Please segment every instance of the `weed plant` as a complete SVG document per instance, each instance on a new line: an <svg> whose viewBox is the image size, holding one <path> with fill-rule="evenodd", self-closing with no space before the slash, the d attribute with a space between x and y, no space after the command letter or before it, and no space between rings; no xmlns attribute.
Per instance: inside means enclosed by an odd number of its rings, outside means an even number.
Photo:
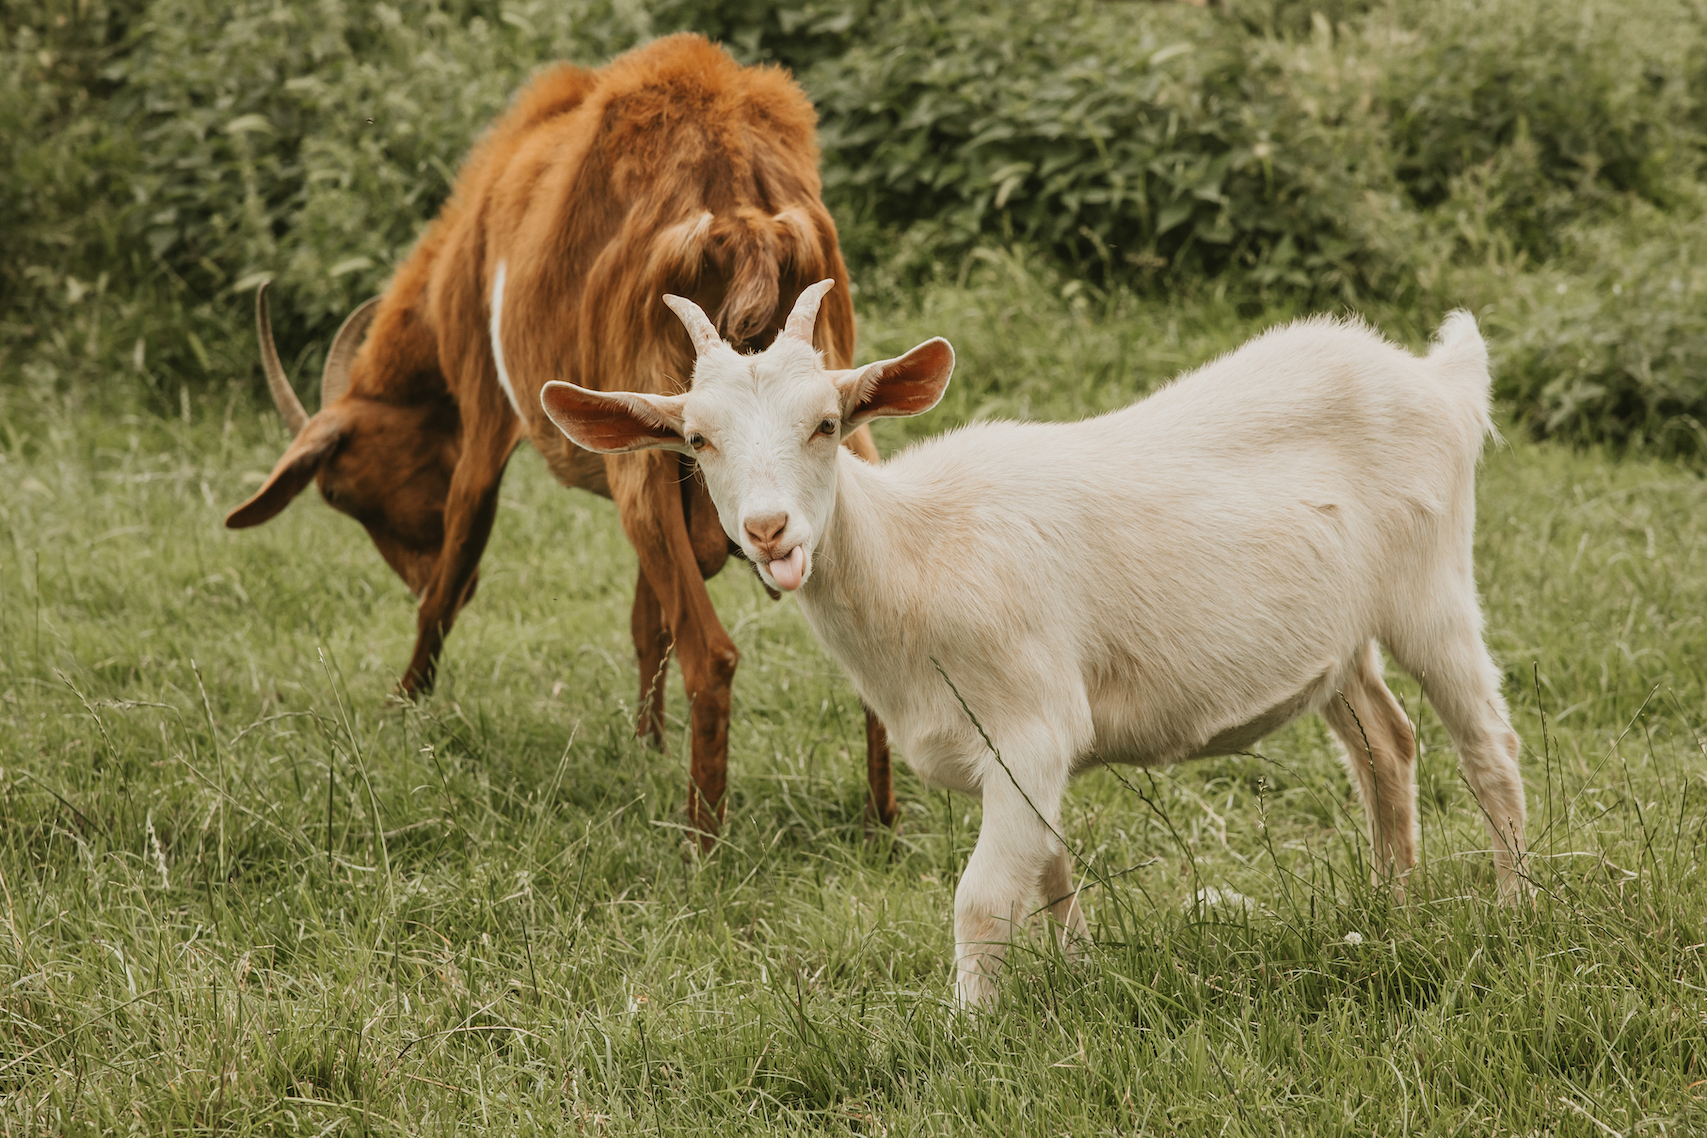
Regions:
<svg viewBox="0 0 1707 1138"><path fill-rule="evenodd" d="M308 494L267 527L230 534L219 523L283 450L284 429L238 388L182 388L166 416L128 390L25 380L0 390L0 1125L6 1132L1099 1134L1688 1134L1706 1127L1707 933L1701 873L1707 813L1707 531L1702 480L1678 465L1518 439L1491 447L1481 470L1478 577L1525 753L1536 902L1498 908L1484 832L1442 730L1407 677L1392 680L1419 729L1423 861L1404 905L1370 882L1360 809L1322 725L1306 719L1242 755L1152 772L1091 773L1070 792L1063 826L1081 869L1095 946L1078 964L1029 939L1012 954L996 1012L969 1018L948 1005L952 892L977 832L978 806L900 777L901 829L865 838L859 703L797 616L732 565L712 592L744 655L735 690L729 821L718 849L702 860L684 839L685 719L673 679L670 753L652 753L632 738L637 684L626 619L636 564L607 503L557 488L531 450L514 459L478 596L450 640L436 694L412 706L388 698L414 635L412 600L358 529ZM1117 405L1285 315L1242 316L1233 302L1152 302L1071 285L994 256L903 306L865 312L863 357L947 333L961 354L949 404L917 424L884 424L881 445L985 416L1069 417Z"/></svg>

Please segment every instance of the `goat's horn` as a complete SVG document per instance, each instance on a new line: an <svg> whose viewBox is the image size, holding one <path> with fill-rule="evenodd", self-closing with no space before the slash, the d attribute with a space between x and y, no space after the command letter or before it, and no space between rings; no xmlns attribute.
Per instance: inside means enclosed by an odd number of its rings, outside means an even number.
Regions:
<svg viewBox="0 0 1707 1138"><path fill-rule="evenodd" d="M343 396L349 387L351 365L373 320L380 297L374 297L363 303L348 316L339 329L328 352L322 373L320 407L324 409Z"/></svg>
<svg viewBox="0 0 1707 1138"><path fill-rule="evenodd" d="M684 325L695 348L696 356L702 356L723 343L714 325L699 306L686 298L666 293L662 300L678 317Z"/></svg>
<svg viewBox="0 0 1707 1138"><path fill-rule="evenodd" d="M796 338L811 347L817 317L822 298L835 287L835 279L825 279L804 289L800 294L782 332L782 336Z"/></svg>
<svg viewBox="0 0 1707 1138"><path fill-rule="evenodd" d="M272 281L265 281L258 288L256 302L257 335L268 386L276 406L293 436L298 435L309 418L290 384L276 350L272 333L266 295Z"/></svg>

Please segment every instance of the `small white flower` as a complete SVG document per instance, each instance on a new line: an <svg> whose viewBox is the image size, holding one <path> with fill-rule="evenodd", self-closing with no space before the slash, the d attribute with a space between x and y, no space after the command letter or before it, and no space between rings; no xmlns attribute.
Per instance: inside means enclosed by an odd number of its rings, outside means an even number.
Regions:
<svg viewBox="0 0 1707 1138"><path fill-rule="evenodd" d="M1345 944L1355 946L1363 943L1363 936L1358 932L1354 930L1346 933L1343 939Z"/></svg>
<svg viewBox="0 0 1707 1138"><path fill-rule="evenodd" d="M1206 907L1253 911L1256 907L1253 901L1237 891L1210 886L1198 891L1195 896L1195 904ZM1188 902L1184 907L1188 910L1195 906Z"/></svg>

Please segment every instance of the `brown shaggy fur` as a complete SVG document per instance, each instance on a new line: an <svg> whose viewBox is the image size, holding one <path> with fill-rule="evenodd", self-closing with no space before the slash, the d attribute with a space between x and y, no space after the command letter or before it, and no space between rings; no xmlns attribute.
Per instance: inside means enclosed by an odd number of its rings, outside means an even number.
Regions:
<svg viewBox="0 0 1707 1138"><path fill-rule="evenodd" d="M314 478L330 504L362 522L387 561L420 598L418 642L400 687L408 694L429 690L443 639L474 591L508 456L525 435L561 482L613 498L641 564L631 621L642 677L640 733L662 743L665 668L672 645L681 662L692 724L690 819L710 839L723 815L731 683L740 655L712 609L703 580L721 569L731 549L691 461L657 452L602 456L574 448L540 410L539 388L557 378L598 390L681 391L695 358L683 327L659 299L667 291L689 297L711 314L730 343L755 351L775 337L804 286L831 276L839 283L824 301L816 342L832 367L850 367L855 323L833 222L821 202L814 109L785 71L743 67L703 37L683 34L656 41L593 72L562 64L540 75L470 153L448 204L392 279L351 369L349 391L310 419L260 490L226 519L234 529L267 521ZM886 736L868 712L869 814L887 824L895 817ZM489 341L490 299L498 264L504 263L503 342L521 416L501 388ZM848 446L874 460L870 435L862 430Z"/></svg>

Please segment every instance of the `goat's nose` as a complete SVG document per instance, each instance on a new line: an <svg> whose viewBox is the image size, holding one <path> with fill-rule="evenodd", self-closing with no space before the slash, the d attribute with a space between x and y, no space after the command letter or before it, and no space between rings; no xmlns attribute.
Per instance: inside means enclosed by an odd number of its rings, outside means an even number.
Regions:
<svg viewBox="0 0 1707 1138"><path fill-rule="evenodd" d="M780 538L788 522L788 515L784 512L777 512L749 519L744 524L746 533L753 542L761 546L767 545Z"/></svg>

